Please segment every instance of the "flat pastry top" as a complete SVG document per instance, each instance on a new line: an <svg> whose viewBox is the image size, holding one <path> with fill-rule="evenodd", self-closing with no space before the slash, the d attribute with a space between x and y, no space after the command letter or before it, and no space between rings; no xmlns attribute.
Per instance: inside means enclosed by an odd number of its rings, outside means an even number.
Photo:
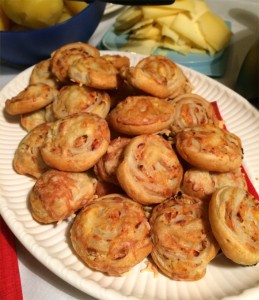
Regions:
<svg viewBox="0 0 259 300"><path fill-rule="evenodd" d="M201 169L211 171L226 172L234 170L241 166L243 156L241 142L239 138L233 133L210 124L209 124L188 128L183 130L176 135L176 147L179 154L188 162L192 165Z"/></svg>
<svg viewBox="0 0 259 300"><path fill-rule="evenodd" d="M106 121L96 115L84 112L86 113L75 114L66 118L50 123L49 123L51 128L48 132L47 137L42 148L42 151L49 151L53 152L57 155L65 155L69 156L78 155L84 151L88 151L93 152L101 146L103 142L109 143L110 135L109 129Z"/></svg>

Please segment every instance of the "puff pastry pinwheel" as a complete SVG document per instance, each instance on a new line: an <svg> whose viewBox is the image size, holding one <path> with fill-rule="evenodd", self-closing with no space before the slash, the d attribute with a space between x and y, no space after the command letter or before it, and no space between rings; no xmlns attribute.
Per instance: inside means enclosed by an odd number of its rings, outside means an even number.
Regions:
<svg viewBox="0 0 259 300"><path fill-rule="evenodd" d="M182 129L204 124L212 124L218 127L220 123L218 118L211 103L204 98L196 94L192 93L188 93L180 96L172 100L174 107L174 116L173 121L170 126L172 133L176 133L182 130Z"/></svg>
<svg viewBox="0 0 259 300"><path fill-rule="evenodd" d="M22 114L21 117L20 122L22 126L25 130L29 132L30 131L37 126L46 122L46 117L45 119L46 113L45 106L44 108L28 113Z"/></svg>
<svg viewBox="0 0 259 300"><path fill-rule="evenodd" d="M35 111L44 107L53 102L58 92L57 89L43 83L38 83L36 84L28 85L25 89L20 92L15 96L5 101L5 109L9 115L15 115L27 113Z"/></svg>
<svg viewBox="0 0 259 300"><path fill-rule="evenodd" d="M55 76L58 80L59 82L64 83L69 82L68 71L69 67L77 60L83 57L93 56L94 57L99 57L100 53L98 49L92 45L80 42L73 42L75 43L70 43L63 46L57 49L51 56L51 71Z"/></svg>
<svg viewBox="0 0 259 300"><path fill-rule="evenodd" d="M231 186L242 187L243 189L247 189L247 184L244 175L241 170L241 167L233 171L221 173L217 172L211 172L194 168L190 168L184 172L183 179L181 185L181 190L188 195L200 198L200 199L209 200L214 192L218 189L225 186Z"/></svg>
<svg viewBox="0 0 259 300"><path fill-rule="evenodd" d="M165 99L161 99L156 97L148 96L130 96L118 103L116 107L112 109L108 116L108 121L110 126L118 132L123 134L130 135L150 134L158 132L166 128L168 128L173 119L173 111L172 107L171 102Z"/></svg>
<svg viewBox="0 0 259 300"><path fill-rule="evenodd" d="M97 176L102 180L108 182L116 184L118 184L118 182L116 174L117 169L123 158L124 152L124 150L130 141L130 138L122 137L117 137L111 141L106 152L100 159L96 164L94 167L94 171Z"/></svg>
<svg viewBox="0 0 259 300"><path fill-rule="evenodd" d="M52 107L54 114L57 119L61 119L73 114L83 112L88 112L96 114L104 118L106 117L110 109L110 97L107 92L73 84L71 85L65 85L60 89L56 98L53 102L53 106Z"/></svg>
<svg viewBox="0 0 259 300"><path fill-rule="evenodd" d="M207 265L217 254L219 247L217 242L212 233L208 217L208 206L199 199L182 194L181 196L163 202L156 206L151 213L150 221L151 229L151 237L153 244L153 248L151 255L154 261L161 271L170 278L174 280L185 281L192 281L201 279L205 275Z"/></svg>
<svg viewBox="0 0 259 300"><path fill-rule="evenodd" d="M44 124L39 125L26 134L24 138L20 142L15 152L13 162L13 166L15 171L19 174L32 176L36 178L40 177L42 173L43 173L49 168L42 158L40 151L40 149L44 142L48 132L49 127L46 123L42 123Z"/></svg>
<svg viewBox="0 0 259 300"><path fill-rule="evenodd" d="M141 205L124 196L117 194L111 194L106 196L96 199L84 207L76 217L70 231L71 235L71 241L74 249L77 254L90 268L112 275L117 276L127 272L149 255L152 249L152 245L150 237L150 227Z"/></svg>
<svg viewBox="0 0 259 300"><path fill-rule="evenodd" d="M45 140L41 148L41 154L45 162L50 166L59 170L66 171L78 172L87 170L94 166L95 164L106 151L110 141L110 133L106 120L94 114L83 112L85 113L75 114L66 118L49 123L49 129Z"/></svg>
<svg viewBox="0 0 259 300"><path fill-rule="evenodd" d="M242 265L253 265L259 263L259 200L242 188L236 187L228 187L228 186L217 190L212 196L209 207L209 217L214 236L215 236L222 250L226 257L235 262Z"/></svg>
<svg viewBox="0 0 259 300"><path fill-rule="evenodd" d="M131 139L131 140L124 150L124 158L117 170L117 178L121 186L132 199L142 204L150 204L159 203L177 194L182 177L183 172L182 167L170 143L158 135L141 135Z"/></svg>
<svg viewBox="0 0 259 300"><path fill-rule="evenodd" d="M118 71L111 62L102 57L92 57L82 57L81 59L77 60L69 67L68 72L69 77L71 81L90 87L98 89L117 89L119 82L118 75Z"/></svg>
<svg viewBox="0 0 259 300"><path fill-rule="evenodd" d="M30 193L29 198L31 212L34 219L41 223L47 224L61 221L72 215L89 201L92 200L95 193L96 185L96 180L86 173L66 172L50 169L41 175L37 180Z"/></svg>
<svg viewBox="0 0 259 300"><path fill-rule="evenodd" d="M51 60L49 59L45 59L47 60L43 60L38 63L33 67L32 72L29 79L29 84L45 83L46 84L50 86L55 88L59 88L59 83L54 75L51 71Z"/></svg>
<svg viewBox="0 0 259 300"><path fill-rule="evenodd" d="M131 85L145 92L150 95L161 98L168 98L166 97L174 98L184 93L190 92L193 89L189 81L177 64L176 64L168 58L158 55L153 56L149 56L139 61L135 67L123 67L120 72L121 76L127 80Z"/></svg>
<svg viewBox="0 0 259 300"><path fill-rule="evenodd" d="M112 63L117 70L119 70L123 67L129 67L130 65L130 59L126 56L122 55L118 55L114 54L115 55L105 54L107 55L102 55L102 58L104 58L108 61Z"/></svg>
<svg viewBox="0 0 259 300"><path fill-rule="evenodd" d="M243 155L241 141L239 137L228 131L210 124L206 124L189 128L187 128L176 134L176 148L181 157L191 165L200 169L218 172L227 172L235 170L241 166Z"/></svg>

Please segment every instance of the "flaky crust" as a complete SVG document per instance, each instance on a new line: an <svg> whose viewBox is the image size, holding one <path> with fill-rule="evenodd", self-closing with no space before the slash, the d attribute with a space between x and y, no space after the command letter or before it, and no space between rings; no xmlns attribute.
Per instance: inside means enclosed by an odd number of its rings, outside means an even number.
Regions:
<svg viewBox="0 0 259 300"><path fill-rule="evenodd" d="M130 60L127 56L121 55L112 55L106 54L101 56L106 59L108 61L113 64L114 67L118 70L119 70L123 67L129 67L130 65Z"/></svg>
<svg viewBox="0 0 259 300"><path fill-rule="evenodd" d="M88 175L87 173L78 173L66 172L55 170L48 170L37 180L29 196L30 207L33 218L39 222L46 224L61 221L72 215L85 204L92 199L95 193L96 185L96 180Z"/></svg>
<svg viewBox="0 0 259 300"><path fill-rule="evenodd" d="M224 254L230 259L238 264L247 265L253 265L259 262L259 201L245 190L237 187L224 187L214 192L209 207L209 217L214 236L215 236Z"/></svg>
<svg viewBox="0 0 259 300"><path fill-rule="evenodd" d="M175 199L167 200L156 206L153 210L150 217L151 233L151 237L153 244L153 248L151 255L154 261L161 271L170 278L174 280L180 280L191 281L201 279L205 274L207 265L216 255L219 249L218 245L212 234L208 218L208 207L202 201L197 198L193 198L183 194L179 197Z"/></svg>
<svg viewBox="0 0 259 300"><path fill-rule="evenodd" d="M90 268L112 275L117 276L129 271L133 267L139 263L148 256L152 249L152 245L149 234L150 228L149 224L145 216L142 206L126 197L119 194L111 194L95 200L84 208L75 219L70 232L72 244L74 249L79 256Z"/></svg>
<svg viewBox="0 0 259 300"><path fill-rule="evenodd" d="M46 113L45 108L43 108L36 111L24 114L21 115L20 123L24 129L29 132L30 131L37 126L46 122L45 115Z"/></svg>
<svg viewBox="0 0 259 300"><path fill-rule="evenodd" d="M98 49L91 45L80 42L77 42L73 43L67 44L59 48L52 54L51 59L51 71L61 83L65 83L69 81L68 72L69 67L77 60L83 57L93 56L94 57L99 57L100 53Z"/></svg>
<svg viewBox="0 0 259 300"><path fill-rule="evenodd" d="M15 171L19 174L32 176L36 178L40 177L45 171L49 168L42 158L40 151L40 149L44 142L48 132L49 126L45 123L36 127L26 134L19 144L15 152L13 162L13 166Z"/></svg>
<svg viewBox="0 0 259 300"><path fill-rule="evenodd" d="M27 113L35 111L44 107L53 102L57 94L57 90L46 84L42 83L38 83L36 84L28 85L26 88L10 99L7 99L5 103L5 109L9 115L15 115Z"/></svg>
<svg viewBox="0 0 259 300"><path fill-rule="evenodd" d="M61 119L54 122L50 123L48 133L44 143L41 148L41 153L44 160L48 165L59 170L66 171L78 172L87 170L94 166L95 164L106 151L110 141L110 132L106 121L102 118L93 114L84 112L86 113L75 114L64 119Z"/></svg>
<svg viewBox="0 0 259 300"><path fill-rule="evenodd" d="M176 148L181 157L193 166L203 170L219 172L227 172L235 170L241 166L243 154L240 138L234 134L228 131L212 125L207 124L185 129L180 132L176 135Z"/></svg>
<svg viewBox="0 0 259 300"><path fill-rule="evenodd" d="M247 190L247 186L245 178L240 168L230 172L218 173L220 172L211 172L198 169L192 168L185 171L181 185L181 190L185 193L191 196L199 198L205 200L210 200L213 193L218 189L225 186L233 186L240 187Z"/></svg>
<svg viewBox="0 0 259 300"><path fill-rule="evenodd" d="M71 81L90 87L98 89L116 89L119 83L118 76L118 70L109 61L104 58L100 57L92 57L83 57L71 64L68 70L68 74Z"/></svg>
<svg viewBox="0 0 259 300"><path fill-rule="evenodd" d="M124 151L126 147L130 141L130 138L123 137L119 137L114 139L110 142L110 143L106 152L100 159L96 164L94 167L94 171L97 176L102 180L108 182L116 184L118 184L117 175L116 176L117 169L119 165L123 159Z"/></svg>
<svg viewBox="0 0 259 300"><path fill-rule="evenodd" d="M122 187L131 198L140 203L147 204L159 203L177 193L182 177L182 167L174 151L169 143L161 137L157 135L141 135L131 139L131 140L124 150L124 157L122 162L117 169L117 179Z"/></svg>
<svg viewBox="0 0 259 300"><path fill-rule="evenodd" d="M107 92L94 89L83 86L73 84L64 86L60 89L56 98L53 102L53 110L54 114L57 119L61 119L73 114L83 112L88 112L96 114L104 118L106 117L110 109L110 97Z"/></svg>
<svg viewBox="0 0 259 300"><path fill-rule="evenodd" d="M117 131L121 133L129 135L133 135L150 134L158 132L168 127L172 121L173 115L173 109L171 104L168 100L150 96L129 96L124 100L118 103L116 107L108 114L108 121L111 127Z"/></svg>
<svg viewBox="0 0 259 300"><path fill-rule="evenodd" d="M172 61L164 56L157 55L147 57L139 61L135 67L123 68L121 70L121 76L125 78L131 85L145 92L150 95L161 98L168 98L166 97L174 98L184 93L190 92L192 88L187 78L179 67Z"/></svg>
<svg viewBox="0 0 259 300"><path fill-rule="evenodd" d="M211 103L204 98L196 94L192 93L187 93L189 94L184 94L176 98L172 101L174 108L174 116L173 121L170 126L170 128L173 134L177 133L183 129L205 124L212 124L218 127L220 123L218 118Z"/></svg>

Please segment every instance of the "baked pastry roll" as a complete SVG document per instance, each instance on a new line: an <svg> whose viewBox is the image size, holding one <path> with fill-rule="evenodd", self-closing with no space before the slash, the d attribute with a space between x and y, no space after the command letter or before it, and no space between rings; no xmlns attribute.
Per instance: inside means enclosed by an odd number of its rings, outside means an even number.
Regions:
<svg viewBox="0 0 259 300"><path fill-rule="evenodd" d="M153 244L153 248L151 255L155 263L163 273L173 280L186 281L192 281L201 279L205 275L207 265L217 254L219 247L212 233L208 217L208 206L199 199L182 194L174 199L167 200L161 203L154 208L149 219L151 228L151 237Z"/></svg>
<svg viewBox="0 0 259 300"><path fill-rule="evenodd" d="M122 68L120 73L122 77L126 79L131 85L145 92L150 95L161 98L168 98L166 97L174 98L184 93L190 92L193 89L188 79L184 74L180 67L168 58L158 55L153 56L149 56L141 60L137 63L135 67Z"/></svg>
<svg viewBox="0 0 259 300"><path fill-rule="evenodd" d="M84 112L86 113L75 114L64 119L61 119L48 124L50 127L45 140L41 148L41 153L44 160L48 165L59 170L66 171L78 172L87 170L94 166L95 164L106 151L110 141L110 133L106 120L94 114Z"/></svg>
<svg viewBox="0 0 259 300"><path fill-rule="evenodd" d="M224 173L212 172L207 171L193 168L192 168L185 171L181 185L181 190L185 193L191 196L199 198L203 200L210 200L213 193L218 189L225 186L233 186L240 187L247 190L247 186L245 178L240 168L233 171Z"/></svg>
<svg viewBox="0 0 259 300"><path fill-rule="evenodd" d="M46 84L42 83L36 83L38 84L29 85L15 96L10 99L7 99L5 103L5 109L9 115L15 115L27 113L35 111L44 107L53 102L56 96L58 91L50 86Z"/></svg>
<svg viewBox="0 0 259 300"><path fill-rule="evenodd" d="M77 60L83 57L93 56L94 57L99 57L100 53L98 49L93 46L92 45L80 42L75 42L73 43L67 44L59 48L52 54L51 59L51 71L61 83L64 83L69 81L68 72L69 67Z"/></svg>
<svg viewBox="0 0 259 300"><path fill-rule="evenodd" d="M174 116L172 124L171 122L170 128L173 134L178 132L185 128L187 128L205 124L211 124L217 126L221 125L220 124L219 120L215 112L212 104L208 101L202 97L196 94L192 93L187 93L189 94L184 94L176 98L172 101L174 108Z"/></svg>
<svg viewBox="0 0 259 300"><path fill-rule="evenodd" d="M176 134L176 148L181 157L191 165L200 169L218 172L230 172L240 167L241 165L243 155L241 141L239 137L228 131L215 126L213 125L207 124L188 128L187 128Z"/></svg>
<svg viewBox="0 0 259 300"><path fill-rule="evenodd" d="M104 118L106 117L110 109L110 97L107 92L73 84L64 86L60 89L58 94L56 98L53 102L53 110L54 114L57 119L61 119L73 114L83 112L88 112L96 114Z"/></svg>
<svg viewBox="0 0 259 300"><path fill-rule="evenodd" d="M32 72L29 79L29 84L32 85L30 84L44 83L54 88L59 88L59 84L51 70L51 60L49 59L45 59L47 60L43 60L38 63L33 67Z"/></svg>
<svg viewBox="0 0 259 300"><path fill-rule="evenodd" d="M46 112L45 113L45 108L43 108L36 111L28 113L22 114L21 117L20 122L22 126L25 130L29 132L30 131L37 126L46 122L45 116Z"/></svg>
<svg viewBox="0 0 259 300"><path fill-rule="evenodd" d="M149 255L152 249L152 245L149 234L150 227L141 205L135 202L130 199L119 194L111 194L97 199L85 206L76 217L71 229L71 241L74 249L77 254L90 268L115 276L119 276L128 271Z"/></svg>
<svg viewBox="0 0 259 300"><path fill-rule="evenodd" d="M13 166L15 171L19 174L32 176L36 178L40 177L42 173L43 173L49 168L44 161L41 156L40 149L44 142L48 132L49 127L46 123L42 123L44 124L39 125L26 134L24 138L20 142L15 152L13 162Z"/></svg>
<svg viewBox="0 0 259 300"><path fill-rule="evenodd" d="M68 73L71 81L90 87L98 89L116 89L118 86L118 70L109 61L104 58L100 57L84 57L74 62L69 68Z"/></svg>
<svg viewBox="0 0 259 300"><path fill-rule="evenodd" d="M117 178L121 186L130 197L141 204L150 204L159 203L177 194L182 177L183 172L182 167L176 155L169 142L157 135L141 135L131 139L131 140L124 150L124 157L122 162L117 169Z"/></svg>
<svg viewBox="0 0 259 300"><path fill-rule="evenodd" d="M130 60L127 56L119 55L113 55L105 54L107 55L102 55L103 59L104 58L108 61L113 64L114 67L118 70L119 70L123 67L129 67L130 65Z"/></svg>
<svg viewBox="0 0 259 300"><path fill-rule="evenodd" d="M113 139L110 143L106 152L100 159L96 164L94 167L94 171L97 176L102 180L108 182L116 184L118 184L118 182L116 174L117 169L119 165L123 159L124 150L130 141L130 138L123 137L120 137Z"/></svg>
<svg viewBox="0 0 259 300"><path fill-rule="evenodd" d="M214 236L215 236L220 246L222 251L228 258L237 263L243 265L253 265L259 263L259 202L255 197L242 188L236 187L224 187L214 192L209 207L209 217Z"/></svg>
<svg viewBox="0 0 259 300"><path fill-rule="evenodd" d="M94 197L96 186L96 179L92 178L86 173L65 172L52 169L47 171L39 178L37 180L30 193L29 198L30 207L33 218L39 222L46 224L61 221L71 216Z"/></svg>
<svg viewBox="0 0 259 300"><path fill-rule="evenodd" d="M116 107L112 109L108 115L108 121L110 126L118 132L128 135L133 135L150 134L158 132L166 128L168 128L173 119L173 110L171 102L165 99L161 99L156 97L148 96L131 96L118 103Z"/></svg>

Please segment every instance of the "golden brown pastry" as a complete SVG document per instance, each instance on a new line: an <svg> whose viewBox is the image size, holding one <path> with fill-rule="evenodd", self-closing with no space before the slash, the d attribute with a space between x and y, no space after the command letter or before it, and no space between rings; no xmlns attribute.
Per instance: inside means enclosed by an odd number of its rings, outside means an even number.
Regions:
<svg viewBox="0 0 259 300"><path fill-rule="evenodd" d="M57 119L61 119L66 117L75 113L84 112L88 112L96 114L104 118L106 117L110 109L110 97L107 92L73 84L64 86L60 89L56 98L53 102L53 110L54 114Z"/></svg>
<svg viewBox="0 0 259 300"><path fill-rule="evenodd" d="M69 81L68 72L69 67L77 60L83 57L93 56L94 57L99 57L100 53L98 49L93 46L92 45L80 42L75 42L73 43L67 44L59 48L52 54L51 61L51 71L61 83L64 83Z"/></svg>
<svg viewBox="0 0 259 300"><path fill-rule="evenodd" d="M157 135L141 135L131 139L131 140L124 150L124 157L122 162L117 169L117 178L121 186L132 199L142 204L150 204L159 203L177 194L183 174L182 167L176 155L169 142Z"/></svg>
<svg viewBox="0 0 259 300"><path fill-rule="evenodd" d="M191 196L206 200L210 200L213 193L218 189L225 186L231 186L242 187L243 189L247 189L247 184L244 176L240 168L233 171L224 173L212 172L207 171L193 168L192 168L185 171L181 185L181 190L185 193Z"/></svg>
<svg viewBox="0 0 259 300"><path fill-rule="evenodd" d="M259 263L259 201L245 190L237 187L224 187L214 192L209 207L209 217L214 236L215 236L224 254L230 259L238 264L247 265L253 265Z"/></svg>
<svg viewBox="0 0 259 300"><path fill-rule="evenodd" d="M108 61L112 63L117 70L119 70L123 67L129 67L130 65L130 60L127 56L119 55L115 55L106 54L101 56L106 59Z"/></svg>
<svg viewBox="0 0 259 300"><path fill-rule="evenodd" d="M42 83L36 83L38 84L29 85L15 96L10 99L7 99L5 103L5 109L9 115L15 115L27 113L35 111L44 107L53 102L57 94L57 90L46 84Z"/></svg>
<svg viewBox="0 0 259 300"><path fill-rule="evenodd" d="M69 66L68 73L70 80L77 83L90 87L98 89L116 89L119 83L118 76L118 71L113 65L113 64L104 58L100 57L94 57L86 56L75 61Z"/></svg>
<svg viewBox="0 0 259 300"><path fill-rule="evenodd" d="M239 137L228 131L220 128L213 125L207 124L184 129L176 135L176 148L181 157L191 165L203 170L219 172L228 172L233 171L241 166L242 159L243 155L241 142Z"/></svg>
<svg viewBox="0 0 259 300"><path fill-rule="evenodd" d="M150 227L141 205L135 202L130 199L119 194L111 194L97 199L85 206L83 210L79 213L75 219L71 229L71 239L73 247L78 256L91 268L114 276L122 275L123 273L127 272L150 254L152 246L149 234Z"/></svg>
<svg viewBox="0 0 259 300"><path fill-rule="evenodd" d="M37 178L48 169L48 167L42 158L40 151L41 146L44 142L48 132L49 126L45 123L44 123L36 127L26 134L24 138L20 142L15 152L13 161L13 165L14 169L18 174L29 175Z"/></svg>
<svg viewBox="0 0 259 300"><path fill-rule="evenodd" d="M44 143L41 148L41 153L44 160L48 165L59 170L66 171L78 172L87 170L94 166L95 164L106 151L110 141L110 133L106 120L96 115L85 112L86 113L75 114L66 118L55 121L49 124L50 127Z"/></svg>
<svg viewBox="0 0 259 300"><path fill-rule="evenodd" d="M184 74L180 67L168 58L158 55L149 56L139 61L135 67L126 67L122 68L120 73L122 77L126 79L131 85L145 92L150 95L161 98L168 98L166 97L174 98L184 93L188 93L192 90L192 86L187 78Z"/></svg>
<svg viewBox="0 0 259 300"><path fill-rule="evenodd" d="M165 99L162 99L150 96L131 96L118 103L118 105L114 108L111 111L108 115L108 121L110 126L118 132L129 135L135 135L156 133L168 127L172 121L173 115L173 110L171 102Z"/></svg>
<svg viewBox="0 0 259 300"><path fill-rule="evenodd" d="M173 121L170 126L170 128L173 134L178 132L185 128L193 127L199 125L207 124L211 124L217 126L221 125L215 112L212 104L204 98L196 94L192 93L187 93L189 94L184 94L176 98L172 101L174 108L174 116Z"/></svg>
<svg viewBox="0 0 259 300"><path fill-rule="evenodd" d="M187 281L192 281L201 279L205 275L207 265L217 254L219 247L212 233L208 217L208 206L199 199L182 194L174 199L167 200L156 206L152 211L150 219L151 231L151 237L153 244L153 248L151 255L154 261L161 271L170 278L174 280Z"/></svg>
<svg viewBox="0 0 259 300"><path fill-rule="evenodd" d="M110 143L106 152L100 159L96 164L94 167L95 174L102 180L108 182L116 184L118 184L118 182L116 174L117 169L123 158L125 146L126 147L130 141L130 138L123 137L119 137L114 139L110 142Z"/></svg>
<svg viewBox="0 0 259 300"><path fill-rule="evenodd" d="M45 59L47 60L43 60L38 63L33 67L32 72L29 79L29 84L44 83L54 88L58 88L59 86L59 84L54 75L51 71L51 60L49 59Z"/></svg>
<svg viewBox="0 0 259 300"><path fill-rule="evenodd" d="M33 112L27 113L21 115L21 120L20 120L22 127L28 131L30 131L37 126L46 122L45 115L46 114L45 107L43 108Z"/></svg>
<svg viewBox="0 0 259 300"><path fill-rule="evenodd" d="M87 173L79 173L65 172L52 169L47 171L39 178L37 180L29 196L30 207L33 218L39 222L46 224L61 221L71 216L94 197L96 186L96 180L88 175Z"/></svg>

